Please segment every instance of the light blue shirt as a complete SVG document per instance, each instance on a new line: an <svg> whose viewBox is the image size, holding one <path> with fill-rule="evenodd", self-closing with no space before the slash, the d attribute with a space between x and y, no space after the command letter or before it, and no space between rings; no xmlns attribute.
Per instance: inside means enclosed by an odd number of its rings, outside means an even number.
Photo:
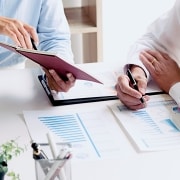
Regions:
<svg viewBox="0 0 180 180"><path fill-rule="evenodd" d="M16 19L21 21L34 27L37 31L39 39L39 43L38 48L39 50L55 52L58 56L67 61L73 61L73 57L71 48L70 33L69 26L66 18L64 12L63 6L61 0L0 0L0 16L3 16ZM24 61L24 57L20 55L11 52L7 50L0 46L0 67L4 67L14 65L20 63ZM0 35L0 41L3 42L13 44L12 40L6 36Z"/></svg>

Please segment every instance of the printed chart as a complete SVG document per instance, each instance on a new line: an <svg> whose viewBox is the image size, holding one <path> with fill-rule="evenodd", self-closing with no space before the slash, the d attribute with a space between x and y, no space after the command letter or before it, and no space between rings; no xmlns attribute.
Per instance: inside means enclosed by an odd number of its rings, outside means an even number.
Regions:
<svg viewBox="0 0 180 180"><path fill-rule="evenodd" d="M104 107L106 108L102 108L90 109L85 111L83 110L80 112L65 112L61 113L58 111L52 110L54 111L24 111L24 115L25 119L31 138L38 143L42 144L48 142L46 136L47 132L50 131L54 134L57 142L67 142L72 144L73 150L73 157L80 159L95 158L100 158L117 157L121 152L121 144L119 140L122 135L119 126L115 120L112 113L109 111L108 107Z"/></svg>
<svg viewBox="0 0 180 180"><path fill-rule="evenodd" d="M113 112L116 116L120 124L122 125L126 132L135 143L140 151L166 150L170 148L180 148L180 132L177 128L173 122L172 115L173 109L178 106L177 105L174 101L169 99L167 100L157 100L156 98L156 100L148 102L148 104L147 108L135 111L131 111L126 108L125 106L116 104L112 107L111 108Z"/></svg>

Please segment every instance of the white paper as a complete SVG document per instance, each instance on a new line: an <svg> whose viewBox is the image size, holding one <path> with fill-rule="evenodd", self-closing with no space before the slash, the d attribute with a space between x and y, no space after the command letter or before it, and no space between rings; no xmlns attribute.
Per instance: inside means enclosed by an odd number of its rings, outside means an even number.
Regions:
<svg viewBox="0 0 180 180"><path fill-rule="evenodd" d="M135 111L128 110L124 105L118 104L113 105L115 106L110 107L113 112L117 118L119 123L122 125L125 131L130 137L137 146L140 151L149 151L166 150L172 148L180 148L180 132L177 128L173 122L172 117L173 108L178 106L169 96L165 95L163 96L151 96L151 99L148 103L147 108Z"/></svg>
<svg viewBox="0 0 180 180"><path fill-rule="evenodd" d="M47 143L47 139L46 135L49 130L55 135L56 142L71 142L73 149L73 158L79 159L100 158L117 157L121 152L121 144L119 139L121 138L122 134L121 134L119 126L115 120L113 115L110 110L106 107L98 107L79 111L75 111L59 112L58 110L54 110L30 111L24 111L25 122L26 122L31 138L38 143Z"/></svg>
<svg viewBox="0 0 180 180"><path fill-rule="evenodd" d="M104 84L101 84L89 81L81 80L76 80L75 86L73 87L67 92L52 93L54 100L76 99L79 98L95 97L110 96L116 96L117 94L115 89L115 85L117 81L118 74L115 72L107 71L103 71L105 72L100 72L92 73L93 76L97 79L103 83Z"/></svg>

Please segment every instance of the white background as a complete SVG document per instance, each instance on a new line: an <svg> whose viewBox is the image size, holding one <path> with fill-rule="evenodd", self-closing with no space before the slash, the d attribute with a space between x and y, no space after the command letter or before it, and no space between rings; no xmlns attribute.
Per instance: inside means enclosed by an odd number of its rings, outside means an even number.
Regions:
<svg viewBox="0 0 180 180"><path fill-rule="evenodd" d="M102 21L103 19L103 60L107 62L111 61L120 64L126 63L126 58L127 52L130 46L146 29L148 25L160 15L171 8L176 0L102 0L103 10Z"/></svg>

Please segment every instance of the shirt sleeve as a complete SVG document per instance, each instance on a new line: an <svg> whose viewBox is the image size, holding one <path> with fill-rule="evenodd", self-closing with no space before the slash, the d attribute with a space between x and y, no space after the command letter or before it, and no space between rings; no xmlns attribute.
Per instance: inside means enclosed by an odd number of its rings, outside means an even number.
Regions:
<svg viewBox="0 0 180 180"><path fill-rule="evenodd" d="M180 82L179 82L175 84L170 88L169 93L169 95L175 100L178 105L179 108L180 106Z"/></svg>
<svg viewBox="0 0 180 180"><path fill-rule="evenodd" d="M69 25L64 12L64 8L62 2L62 0L43 0L43 2L40 14L37 30L39 37L40 40L39 49L44 51L48 51L55 52L57 56L58 56L64 60L69 62L73 62L73 55L71 47L71 36L70 32Z"/></svg>

